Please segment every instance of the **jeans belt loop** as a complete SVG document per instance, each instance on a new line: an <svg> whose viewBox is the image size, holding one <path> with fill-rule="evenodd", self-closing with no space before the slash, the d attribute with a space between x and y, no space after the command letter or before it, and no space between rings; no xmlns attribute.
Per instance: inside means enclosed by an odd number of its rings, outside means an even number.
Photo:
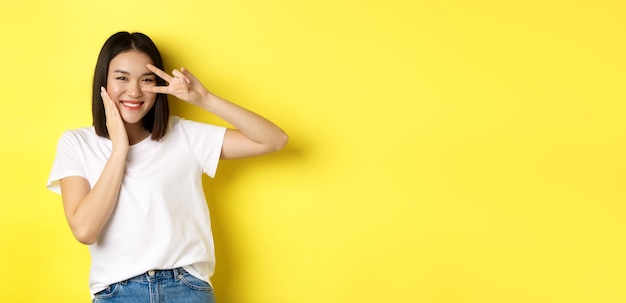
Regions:
<svg viewBox="0 0 626 303"><path fill-rule="evenodd" d="M181 274L181 271L180 273L179 268L175 268L171 271L173 271L174 277L176 281L178 281Z"/></svg>

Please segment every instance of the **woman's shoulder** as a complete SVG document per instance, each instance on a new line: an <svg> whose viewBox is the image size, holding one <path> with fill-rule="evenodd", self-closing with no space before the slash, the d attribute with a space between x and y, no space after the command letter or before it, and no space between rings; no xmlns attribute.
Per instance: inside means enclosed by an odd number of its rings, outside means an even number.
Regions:
<svg viewBox="0 0 626 303"><path fill-rule="evenodd" d="M63 132L59 140L60 141L68 141L80 144L85 143L90 144L102 140L108 140L108 139L101 137L97 135L93 126L89 127L84 127L73 129L67 130Z"/></svg>
<svg viewBox="0 0 626 303"><path fill-rule="evenodd" d="M97 137L97 134L95 133L95 129L92 125L91 127L84 127L66 130L63 132L62 136L65 137L79 137L86 138Z"/></svg>
<svg viewBox="0 0 626 303"><path fill-rule="evenodd" d="M187 129L199 123L192 120L188 120L182 117L173 115L169 117L169 127L171 131L177 132L181 131L185 132Z"/></svg>
<svg viewBox="0 0 626 303"><path fill-rule="evenodd" d="M191 120L186 119L182 117L173 115L169 117L169 124L170 128L180 128L197 127L222 128L222 126L218 126L213 124Z"/></svg>
<svg viewBox="0 0 626 303"><path fill-rule="evenodd" d="M170 116L169 123L169 132L175 134L182 135L188 138L196 137L201 138L206 138L206 136L214 135L214 134L219 136L221 134L225 131L226 127L198 121L193 120L189 120L178 116Z"/></svg>

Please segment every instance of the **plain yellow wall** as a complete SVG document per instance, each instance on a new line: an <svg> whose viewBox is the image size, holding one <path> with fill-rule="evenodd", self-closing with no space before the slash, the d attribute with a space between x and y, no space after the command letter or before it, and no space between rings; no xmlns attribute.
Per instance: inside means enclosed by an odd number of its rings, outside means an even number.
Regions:
<svg viewBox="0 0 626 303"><path fill-rule="evenodd" d="M4 1L0 8L0 94L1 167L0 200L0 302L88 302L88 250L73 239L63 216L60 197L44 189L59 135L65 130L90 125L90 83L98 51L107 37L118 30L143 31L158 43L169 69L186 66L217 94L271 118L288 132L292 140L284 151L259 158L223 162L215 180L205 179L213 219L218 261L214 282L218 302L255 303L361 302L625 302L626 264L625 120L626 42L624 38L626 3L620 0L543 1L447 0L419 1L382 0L264 1ZM188 118L224 125L218 118L172 99L173 112Z"/></svg>

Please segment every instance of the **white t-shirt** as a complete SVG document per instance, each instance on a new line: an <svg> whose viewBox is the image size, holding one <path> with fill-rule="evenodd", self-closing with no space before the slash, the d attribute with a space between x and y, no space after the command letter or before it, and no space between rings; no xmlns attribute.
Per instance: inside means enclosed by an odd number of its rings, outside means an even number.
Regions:
<svg viewBox="0 0 626 303"><path fill-rule="evenodd" d="M126 168L117 204L98 241L89 246L92 262L90 274L90 290L93 295L111 285L154 269L170 269L182 266L193 275L208 282L214 271L215 259L209 212L202 185L202 173L214 178L216 172L226 128L187 120L171 115L166 135L158 142L148 138L129 147ZM70 176L80 176L86 179L92 187L96 184L111 152L111 141L96 134L92 126L64 132L59 141L56 155L47 185L50 190L60 194L59 179Z"/></svg>

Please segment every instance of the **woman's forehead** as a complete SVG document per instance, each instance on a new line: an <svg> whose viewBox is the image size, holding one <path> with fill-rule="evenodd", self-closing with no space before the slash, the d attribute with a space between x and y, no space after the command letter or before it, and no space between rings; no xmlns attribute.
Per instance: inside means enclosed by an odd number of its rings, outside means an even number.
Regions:
<svg viewBox="0 0 626 303"><path fill-rule="evenodd" d="M109 71L112 72L119 71L132 74L137 73L143 74L149 71L146 66L148 64L153 64L151 58L146 54L142 52L135 50L130 50L118 54L110 61L109 66Z"/></svg>

